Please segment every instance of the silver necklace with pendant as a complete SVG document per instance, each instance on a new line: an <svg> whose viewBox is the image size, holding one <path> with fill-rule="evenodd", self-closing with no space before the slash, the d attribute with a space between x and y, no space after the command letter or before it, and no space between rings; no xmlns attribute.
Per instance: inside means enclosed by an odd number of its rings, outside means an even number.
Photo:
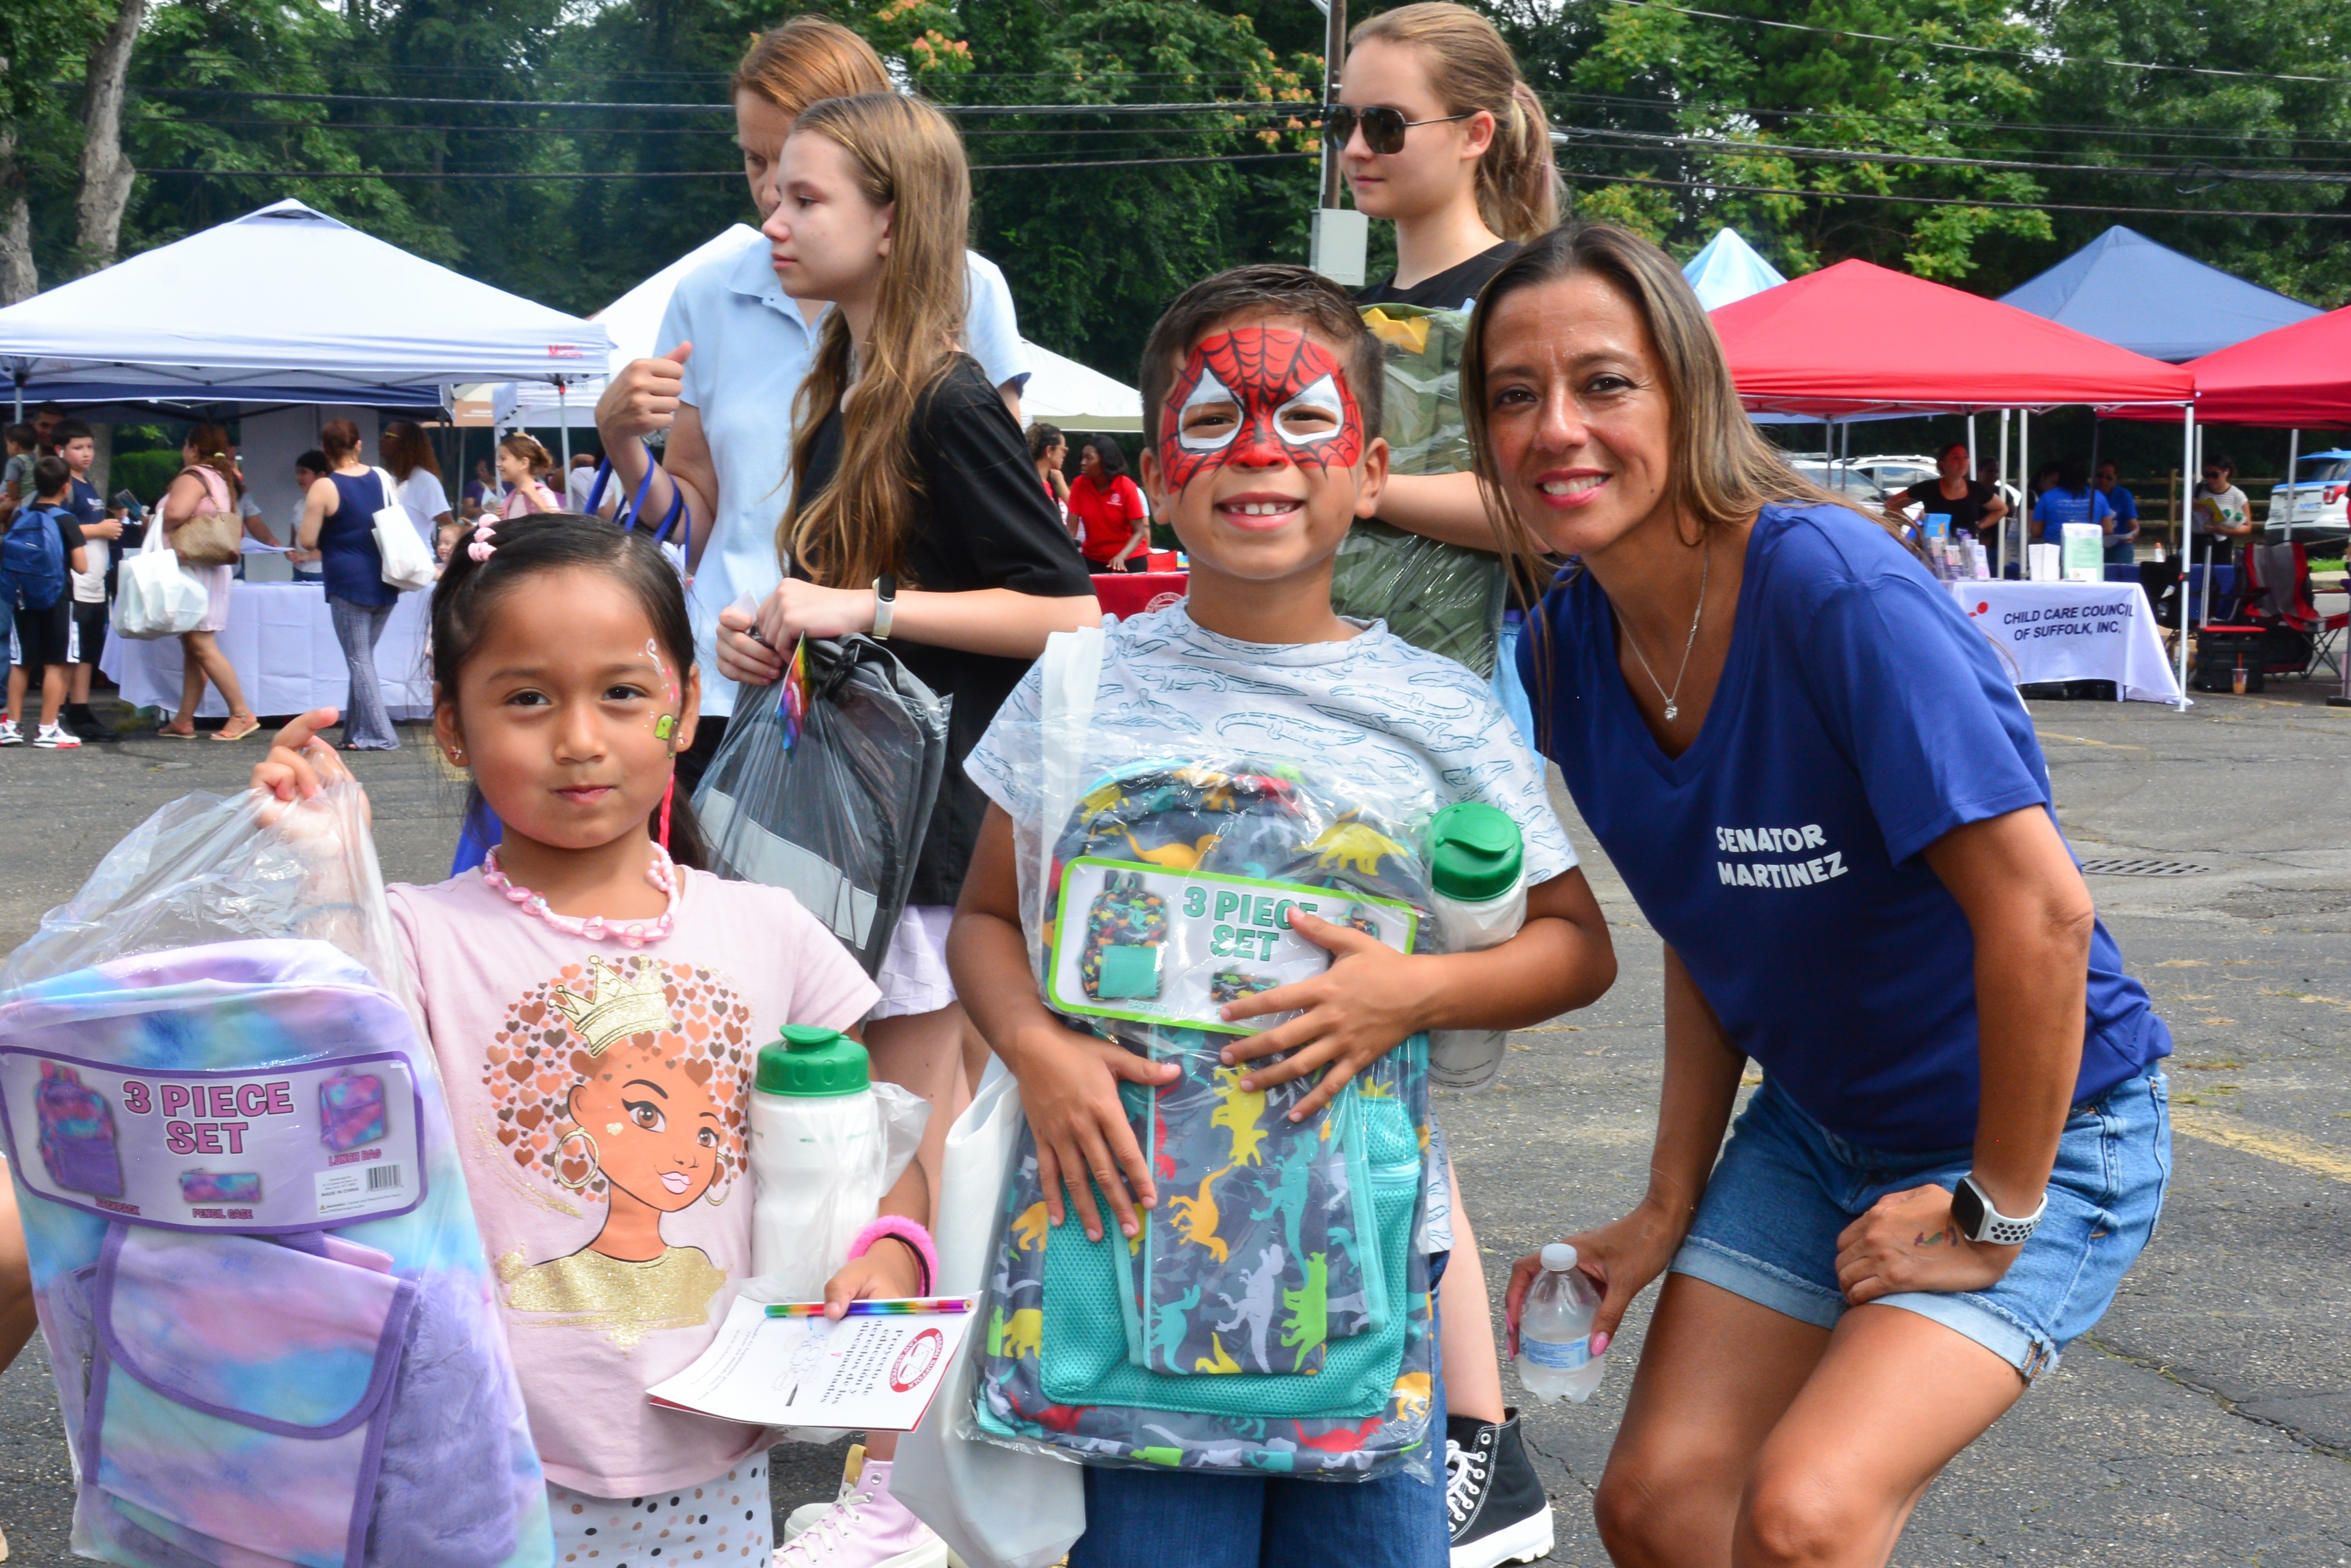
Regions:
<svg viewBox="0 0 2351 1568"><path fill-rule="evenodd" d="M1674 686L1669 692L1652 669L1629 630L1625 629L1625 641L1665 703L1663 717L1669 725L1677 718L1677 696L1701 622L1710 568L1710 541L1702 549L1701 581L1698 601Z"/></svg>

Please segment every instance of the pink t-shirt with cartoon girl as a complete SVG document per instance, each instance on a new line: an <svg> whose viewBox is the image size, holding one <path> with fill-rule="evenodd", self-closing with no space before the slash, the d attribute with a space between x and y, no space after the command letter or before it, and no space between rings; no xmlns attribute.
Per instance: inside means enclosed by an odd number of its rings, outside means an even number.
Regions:
<svg viewBox="0 0 2351 1568"><path fill-rule="evenodd" d="M790 1022L847 1029L871 1011L879 991L841 945L789 893L683 869L674 934L642 948L562 933L488 888L476 870L434 887L392 885L389 896L440 1066L481 1232L492 1262L534 1438L549 1480L599 1497L623 1497L705 1481L763 1446L764 1429L652 1407L643 1391L685 1367L709 1346L750 1266L752 1192L746 1160L750 1087L758 1050Z"/></svg>

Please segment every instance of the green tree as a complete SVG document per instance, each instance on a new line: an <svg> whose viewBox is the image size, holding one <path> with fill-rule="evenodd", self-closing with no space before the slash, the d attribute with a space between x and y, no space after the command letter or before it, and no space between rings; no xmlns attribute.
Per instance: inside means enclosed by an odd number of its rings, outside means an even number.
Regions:
<svg viewBox="0 0 2351 1568"><path fill-rule="evenodd" d="M1950 282L1969 276L1986 235L2045 238L2050 229L2032 172L1949 165L1926 160L2002 156L2036 100L2033 88L2002 57L1946 52L1938 42L2024 50L2039 41L2002 0L1811 0L1793 7L1766 0L1718 0L1703 8L1753 22L1695 16L1677 9L1572 0L1555 30L1505 13L1531 71L1550 89L1562 169L1579 210L1628 223L1687 255L1724 224L1736 226L1791 274L1855 255ZM1756 25L1777 21L1826 32ZM1891 44L1840 35L1879 34Z"/></svg>

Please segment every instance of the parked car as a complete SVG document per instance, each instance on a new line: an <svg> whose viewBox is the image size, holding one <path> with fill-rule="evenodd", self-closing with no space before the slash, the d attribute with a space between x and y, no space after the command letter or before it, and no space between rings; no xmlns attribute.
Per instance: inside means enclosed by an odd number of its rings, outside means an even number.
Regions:
<svg viewBox="0 0 2351 1568"><path fill-rule="evenodd" d="M1889 496L1919 482L1934 479L1938 472L1937 460L1932 456L1915 455L1874 455L1847 460L1844 466L1865 476Z"/></svg>
<svg viewBox="0 0 2351 1568"><path fill-rule="evenodd" d="M2343 544L2351 535L2351 450L2335 450L2300 456L2294 482L2278 484L2271 493L2268 529L2273 535L2282 530L2289 542Z"/></svg>
<svg viewBox="0 0 2351 1568"><path fill-rule="evenodd" d="M1854 505L1873 509L1883 509L1887 500L1887 493L1864 473L1822 457L1805 455L1790 455L1786 457L1790 466L1801 476L1850 500Z"/></svg>

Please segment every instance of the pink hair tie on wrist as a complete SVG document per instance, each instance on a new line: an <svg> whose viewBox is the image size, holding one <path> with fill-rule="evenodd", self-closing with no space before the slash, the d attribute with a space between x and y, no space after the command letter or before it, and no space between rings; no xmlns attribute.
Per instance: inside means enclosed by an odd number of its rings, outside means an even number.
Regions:
<svg viewBox="0 0 2351 1568"><path fill-rule="evenodd" d="M939 1273L939 1261L930 1232L919 1223L904 1217L883 1216L866 1225L853 1239L846 1256L852 1261L864 1256L874 1243L885 1238L895 1238L906 1243L917 1253L923 1273L915 1291L918 1297L931 1294Z"/></svg>

